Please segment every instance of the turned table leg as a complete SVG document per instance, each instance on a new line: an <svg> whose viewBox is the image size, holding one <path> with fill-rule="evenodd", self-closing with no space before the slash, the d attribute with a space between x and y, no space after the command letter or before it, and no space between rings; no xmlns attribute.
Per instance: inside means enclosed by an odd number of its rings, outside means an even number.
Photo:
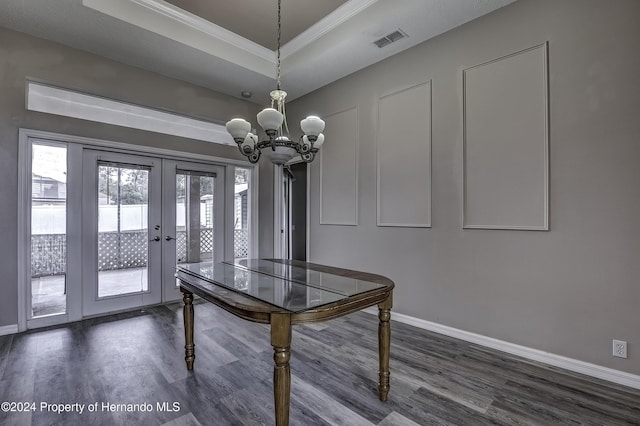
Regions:
<svg viewBox="0 0 640 426"><path fill-rule="evenodd" d="M392 302L392 292L388 296L383 302L379 303L379 329L378 333L379 347L379 399L386 402L390 387L389 381L390 377L389 363L390 349L390 322Z"/></svg>
<svg viewBox="0 0 640 426"><path fill-rule="evenodd" d="M183 311L185 335L185 359L188 370L193 370L193 365L195 357L194 344L194 321L193 298L193 293L181 288L180 290L183 294L183 298L184 304Z"/></svg>
<svg viewBox="0 0 640 426"><path fill-rule="evenodd" d="M271 316L271 344L274 349L274 390L275 412L276 426L289 426L290 391L291 382L290 367L291 321L290 314L278 313L273 313Z"/></svg>

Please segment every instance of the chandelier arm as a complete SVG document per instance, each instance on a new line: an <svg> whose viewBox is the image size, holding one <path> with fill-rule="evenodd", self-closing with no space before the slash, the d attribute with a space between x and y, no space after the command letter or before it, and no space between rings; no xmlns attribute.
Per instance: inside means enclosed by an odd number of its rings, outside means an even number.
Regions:
<svg viewBox="0 0 640 426"><path fill-rule="evenodd" d="M271 147L273 139L267 139L257 143L255 147L258 151L267 147Z"/></svg>
<svg viewBox="0 0 640 426"><path fill-rule="evenodd" d="M243 150L242 143L244 143L240 141L236 141L237 145L239 150L243 155L248 156L252 154L256 151L256 147L252 148L245 146L245 148Z"/></svg>
<svg viewBox="0 0 640 426"><path fill-rule="evenodd" d="M248 160L253 164L257 163L259 160L261 155L261 151L260 150L256 150L255 152L248 156Z"/></svg>
<svg viewBox="0 0 640 426"><path fill-rule="evenodd" d="M304 137L305 136L300 136L298 144L300 148L298 151L301 155L302 154L313 151L313 141L310 141L310 143L306 143Z"/></svg>

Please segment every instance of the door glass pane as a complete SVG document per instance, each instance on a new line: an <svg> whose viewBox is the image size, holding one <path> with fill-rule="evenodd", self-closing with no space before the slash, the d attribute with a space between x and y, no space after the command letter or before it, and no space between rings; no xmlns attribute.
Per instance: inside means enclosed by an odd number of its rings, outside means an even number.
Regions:
<svg viewBox="0 0 640 426"><path fill-rule="evenodd" d="M108 163L98 164L98 297L104 297L148 291L148 245L150 240L148 225L148 202L149 170L142 166Z"/></svg>
<svg viewBox="0 0 640 426"><path fill-rule="evenodd" d="M234 255L235 259L244 259L248 257L249 249L249 239L250 235L249 231L250 215L249 189L251 169L236 167L235 172L234 223Z"/></svg>
<svg viewBox="0 0 640 426"><path fill-rule="evenodd" d="M214 197L215 175L206 173L178 170L176 174L176 263L193 263L213 259L214 255L214 240L215 236L214 221Z"/></svg>
<svg viewBox="0 0 640 426"><path fill-rule="evenodd" d="M66 186L67 164L67 149L65 145L57 145L32 143L32 177L31 242L31 299L32 317L66 313L66 221L67 205Z"/></svg>

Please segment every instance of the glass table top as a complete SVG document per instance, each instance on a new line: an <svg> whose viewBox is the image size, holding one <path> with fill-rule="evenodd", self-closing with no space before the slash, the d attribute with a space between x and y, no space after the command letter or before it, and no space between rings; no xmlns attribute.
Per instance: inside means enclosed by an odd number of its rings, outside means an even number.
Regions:
<svg viewBox="0 0 640 426"><path fill-rule="evenodd" d="M177 265L178 272L184 272L205 281L249 296L294 313L303 312L327 304L339 301L354 295L384 287L384 285L328 273L311 270L303 267L288 265L267 260L250 259L231 263L222 263L204 262Z"/></svg>
<svg viewBox="0 0 640 426"><path fill-rule="evenodd" d="M309 269L302 267L289 265L274 261L261 259L249 259L245 260L240 260L234 263L250 270L283 278L317 288L335 292L346 296L350 296L382 287L385 285L376 283Z"/></svg>

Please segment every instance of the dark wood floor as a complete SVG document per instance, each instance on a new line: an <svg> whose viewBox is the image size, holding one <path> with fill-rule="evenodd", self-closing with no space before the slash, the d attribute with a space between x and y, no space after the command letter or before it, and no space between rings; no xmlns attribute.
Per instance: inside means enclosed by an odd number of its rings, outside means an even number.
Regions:
<svg viewBox="0 0 640 426"><path fill-rule="evenodd" d="M181 305L175 304L99 319L93 319L58 328L0 337L0 401L35 402L35 410L21 413L0 413L1 425L273 425L272 358L268 327L241 320L205 302L196 304L196 353L195 372L187 372L184 362ZM292 371L291 425L420 425L443 424L468 425L502 424L617 425L640 424L640 392L569 373L392 321L391 384L390 400L383 404L377 398L377 318L364 312L317 325L294 327L291 367ZM45 403L85 404L84 413L54 413L40 404ZM134 412L106 410L102 404L139 404ZM88 405L97 403L97 412L88 412ZM157 409L162 405L175 411Z"/></svg>

